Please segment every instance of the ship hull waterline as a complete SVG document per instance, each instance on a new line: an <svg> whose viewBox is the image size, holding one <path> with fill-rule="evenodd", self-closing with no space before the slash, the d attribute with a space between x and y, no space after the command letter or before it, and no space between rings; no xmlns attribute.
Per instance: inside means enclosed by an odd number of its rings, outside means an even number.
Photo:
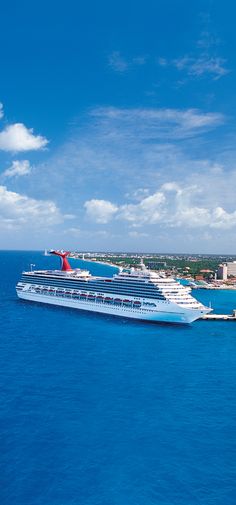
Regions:
<svg viewBox="0 0 236 505"><path fill-rule="evenodd" d="M21 290L17 292L18 297L23 300L47 304L57 306L71 308L84 311L133 319L156 323L186 324L190 324L201 317L209 311L206 310L186 309L182 311L177 311L178 307L176 305L176 311L166 311L166 306L163 311L159 310L153 311L146 314L138 309L133 310L128 307L117 307L113 305L108 305L93 302L61 298L48 295L42 295Z"/></svg>

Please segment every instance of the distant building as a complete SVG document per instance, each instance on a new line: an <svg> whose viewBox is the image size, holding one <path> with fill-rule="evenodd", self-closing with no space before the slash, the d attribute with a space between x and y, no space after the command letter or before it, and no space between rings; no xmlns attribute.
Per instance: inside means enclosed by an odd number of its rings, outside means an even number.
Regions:
<svg viewBox="0 0 236 505"><path fill-rule="evenodd" d="M218 267L217 274L217 279L222 280L227 280L228 274L228 268L226 263L222 264L221 263Z"/></svg>
<svg viewBox="0 0 236 505"><path fill-rule="evenodd" d="M236 261L231 261L233 262L229 262L222 264L220 264L217 271L217 279L223 280L227 280L230 277L236 277Z"/></svg>
<svg viewBox="0 0 236 505"><path fill-rule="evenodd" d="M214 275L214 272L212 270L208 269L202 269L202 271L201 269L199 273L201 276L202 274L204 278L207 279L212 279Z"/></svg>
<svg viewBox="0 0 236 505"><path fill-rule="evenodd" d="M203 281L204 279L203 275L198 275L200 274L196 275L195 274L195 278L194 276L195 280L199 281Z"/></svg>
<svg viewBox="0 0 236 505"><path fill-rule="evenodd" d="M236 261L232 261L234 262L227 262L227 273L228 277L231 276L236 277Z"/></svg>
<svg viewBox="0 0 236 505"><path fill-rule="evenodd" d="M209 269L203 269L199 271L201 272L200 273L204 274L205 273L209 274L207 273L213 273L213 271Z"/></svg>

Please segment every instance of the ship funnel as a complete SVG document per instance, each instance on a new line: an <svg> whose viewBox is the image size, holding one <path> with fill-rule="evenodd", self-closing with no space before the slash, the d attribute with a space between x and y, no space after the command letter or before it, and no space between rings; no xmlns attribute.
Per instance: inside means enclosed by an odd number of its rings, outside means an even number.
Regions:
<svg viewBox="0 0 236 505"><path fill-rule="evenodd" d="M61 251L56 251L52 250L54 251L50 251L50 254L53 254L60 257L61 263L61 270L64 271L71 271L72 269L68 261L67 257L70 253L69 251L65 252Z"/></svg>

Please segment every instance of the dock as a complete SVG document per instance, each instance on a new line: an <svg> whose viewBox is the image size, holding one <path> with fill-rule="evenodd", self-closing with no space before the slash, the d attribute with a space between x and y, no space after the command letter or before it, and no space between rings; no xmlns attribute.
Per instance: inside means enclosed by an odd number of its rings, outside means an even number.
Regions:
<svg viewBox="0 0 236 505"><path fill-rule="evenodd" d="M214 313L209 314L205 314L201 319L208 320L217 320L232 321L236 321L236 309L234 309L232 314L214 314Z"/></svg>

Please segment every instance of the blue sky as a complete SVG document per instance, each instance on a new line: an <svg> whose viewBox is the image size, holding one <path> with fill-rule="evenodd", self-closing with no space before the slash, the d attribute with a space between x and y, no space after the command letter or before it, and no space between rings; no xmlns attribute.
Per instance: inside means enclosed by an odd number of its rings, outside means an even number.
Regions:
<svg viewBox="0 0 236 505"><path fill-rule="evenodd" d="M176 1L160 0L140 2L77 1L59 2L42 0L37 4L27 1L6 3L1 11L0 152L0 178L1 248L28 249L55 247L88 250L119 250L165 252L235 253L236 207L236 161L235 123L236 115L235 6L233 1Z"/></svg>

